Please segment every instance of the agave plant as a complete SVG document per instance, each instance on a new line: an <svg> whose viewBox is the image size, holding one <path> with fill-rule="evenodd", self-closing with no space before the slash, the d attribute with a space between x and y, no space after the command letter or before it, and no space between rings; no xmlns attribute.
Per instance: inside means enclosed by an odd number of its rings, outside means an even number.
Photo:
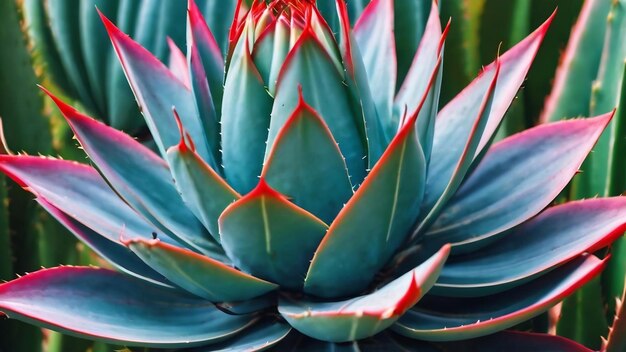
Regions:
<svg viewBox="0 0 626 352"><path fill-rule="evenodd" d="M0 310L10 317L79 336L132 346L209 350L311 349L348 347L366 350L425 347L484 336L512 327L543 312L599 274L607 261L590 254L617 239L626 224L626 199L620 197L583 200L546 208L569 182L613 115L544 124L491 145L494 133L522 83L552 18L484 69L475 80L438 112L438 102L446 28L442 29L436 4L432 7L424 34L406 78L397 85L393 0L372 0L351 29L344 0L336 1L340 31L336 36L311 1L293 0L256 1L246 13L239 3L229 35L228 53L225 58L193 0L189 4L187 26L188 52L168 67L101 16L160 154L153 152L129 136L84 115L50 94L96 167L47 157L0 155L0 170L34 194L38 203L116 268L62 267L41 270L0 285ZM508 341L565 350L585 350L581 346L556 337L508 332L468 342L483 349Z"/></svg>

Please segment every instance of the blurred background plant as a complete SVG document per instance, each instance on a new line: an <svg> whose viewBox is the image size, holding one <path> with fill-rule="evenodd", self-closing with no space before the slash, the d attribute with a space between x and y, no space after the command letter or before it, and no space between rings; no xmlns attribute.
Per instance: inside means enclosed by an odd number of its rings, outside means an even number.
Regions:
<svg viewBox="0 0 626 352"><path fill-rule="evenodd" d="M165 62L185 59L179 48L185 48L184 22L186 15L186 1L141 0L19 0L0 1L0 64L0 109L8 145L16 152L39 152L84 161L85 156L76 150L69 128L43 98L36 85L40 83L71 100L83 110L113 126L132 134L150 146L150 139L139 110L96 11L96 6L125 31ZM542 122L605 113L620 103L626 52L626 0L441 0L442 21L453 19L447 42L441 106L473 79L483 65L492 61L498 49L502 52L526 36L558 7L558 13L518 98L507 114L496 138L502 138ZM0 177L0 279L7 280L18 274L54 265L101 263L58 224L36 206L31 197ZM622 296L626 261L626 244L622 238L611 250L612 259L602 279L594 281L566 301L551 322L546 314L519 328L543 331L556 328L557 333L596 349L601 348L601 336L607 336L616 310L615 299ZM617 195L626 190L624 111L620 109L584 168L562 199ZM111 351L117 347L93 343L30 327L14 321L0 320L0 351ZM396 34L405 45L398 49L399 76L403 78L419 41L429 10L430 0L396 0ZM234 17L236 1L197 0L222 50L227 50L230 21ZM318 5L331 26L336 26L335 0L318 0ZM369 0L348 0L351 18L356 18ZM422 14L422 24L411 29L402 18L402 13ZM619 339L614 339L609 348L618 348Z"/></svg>

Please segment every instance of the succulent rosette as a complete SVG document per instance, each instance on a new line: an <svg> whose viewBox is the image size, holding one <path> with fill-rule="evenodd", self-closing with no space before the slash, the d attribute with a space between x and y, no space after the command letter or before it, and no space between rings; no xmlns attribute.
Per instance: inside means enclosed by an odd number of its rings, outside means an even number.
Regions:
<svg viewBox="0 0 626 352"><path fill-rule="evenodd" d="M248 9L238 4L225 58L193 1L189 3L187 26L187 54L167 67L103 16L104 23L158 149L155 153L129 136L84 115L51 95L95 166L63 160L23 155L0 155L0 170L35 195L38 203L118 270L89 267L61 267L41 270L0 285L0 310L10 317L71 334L131 346L231 350L352 348L356 350L431 348L437 344L482 337L517 325L543 312L596 276L607 262L591 254L621 236L626 220L626 199L620 197L583 200L547 208L575 174L613 115L544 124L492 144L494 134L524 79L552 18L485 68L474 81L443 108L438 110L445 36L436 5L432 7L425 32L406 77L397 83L393 0L373 0L350 29L344 0L336 1L340 33L333 33L312 1L257 1ZM581 350L585 348L560 338L516 332L505 332L471 341L484 350L506 340L529 346L548 346L555 349Z"/></svg>

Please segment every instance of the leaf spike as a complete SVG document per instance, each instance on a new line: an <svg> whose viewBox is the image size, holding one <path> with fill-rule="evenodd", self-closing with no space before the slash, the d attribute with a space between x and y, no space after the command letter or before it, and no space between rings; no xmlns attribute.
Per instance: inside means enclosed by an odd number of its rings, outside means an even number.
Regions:
<svg viewBox="0 0 626 352"><path fill-rule="evenodd" d="M4 132L3 121L1 117L0 118L0 155L4 154L9 155L14 155L14 154L10 149L6 140Z"/></svg>
<svg viewBox="0 0 626 352"><path fill-rule="evenodd" d="M172 105L172 112L176 121L179 131L180 137L179 147L182 153L188 149L195 153L196 150L195 145L190 135L185 130L179 115L175 107ZM189 145L186 145L188 141Z"/></svg>

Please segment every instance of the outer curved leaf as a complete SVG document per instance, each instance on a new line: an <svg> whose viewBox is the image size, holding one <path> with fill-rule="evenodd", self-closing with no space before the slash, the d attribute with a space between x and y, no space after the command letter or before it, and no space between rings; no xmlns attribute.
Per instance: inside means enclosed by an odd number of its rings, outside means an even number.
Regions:
<svg viewBox="0 0 626 352"><path fill-rule="evenodd" d="M92 167L74 162L43 157L0 155L0 170L6 174L23 187L60 210L96 232L114 242L118 242L119 237L123 234L128 236L150 238L152 233L156 231L155 227L142 220L140 215L121 200Z"/></svg>
<svg viewBox="0 0 626 352"><path fill-rule="evenodd" d="M196 249L207 252L212 246L212 239L206 230L185 205L177 192L166 163L146 147L127 135L79 113L74 109L57 98L49 94L62 112L83 147L89 156L96 164L107 180L124 199L136 210L167 234L178 239Z"/></svg>
<svg viewBox="0 0 626 352"><path fill-rule="evenodd" d="M223 340L237 333L252 323L256 318L249 316L237 316L227 315L205 300L192 297L175 290L149 284L110 270L84 267L60 267L49 269L44 269L0 285L0 309L10 317L77 336L130 346L165 347L191 347Z"/></svg>
<svg viewBox="0 0 626 352"><path fill-rule="evenodd" d="M367 155L364 125L361 116L355 116L349 105L350 101L343 82L343 77L322 45L316 38L311 27L306 27L288 55L278 76L275 100L272 111L266 154L269 152L279 131L289 118L296 107L298 100L298 87L301 86L305 100L318 112L328 126L344 155L352 183L357 186L364 178L367 162L364 157Z"/></svg>
<svg viewBox="0 0 626 352"><path fill-rule="evenodd" d="M190 209L209 231L215 240L220 243L218 222L218 218L227 206L240 198L239 194L232 189L213 169L201 159L199 155L181 140L178 146L170 148L167 153L167 160L177 188L186 204Z"/></svg>
<svg viewBox="0 0 626 352"><path fill-rule="evenodd" d="M353 341L373 336L391 325L420 299L433 285L450 251L450 246L444 246L441 250L421 265L370 294L339 302L291 301L281 299L278 309L281 315L296 329L304 334L324 341L339 342Z"/></svg>
<svg viewBox="0 0 626 352"><path fill-rule="evenodd" d="M283 196L268 186L262 178L257 187L251 192L225 209L219 220L221 238L224 249L237 267L258 277L266 279L288 288L298 289L302 287L304 275L315 250L327 230L327 225L311 214L291 203Z"/></svg>
<svg viewBox="0 0 626 352"><path fill-rule="evenodd" d="M51 204L43 198L38 198L37 202L65 227L73 233L77 238L83 242L103 258L112 264L118 269L128 274L147 281L160 285L171 287L170 283L161 275L156 272L149 267L135 255L127 249L120 243L114 243L109 239L85 226Z"/></svg>
<svg viewBox="0 0 626 352"><path fill-rule="evenodd" d="M376 274L404 241L419 212L419 206L424 193L425 161L418 142L414 126L417 115L414 115L396 136L356 193L341 211L330 227L314 256L305 281L305 292L324 297L337 297L357 293L366 288Z"/></svg>
<svg viewBox="0 0 626 352"><path fill-rule="evenodd" d="M422 300L421 307L415 307L404 315L400 319L391 329L406 336L422 340L435 341L443 341L462 340L487 335L513 326L543 312L599 274L606 265L606 260L600 260L593 256L582 256L572 261L544 276L522 287L495 295L473 298L441 298L429 295Z"/></svg>
<svg viewBox="0 0 626 352"><path fill-rule="evenodd" d="M488 150L484 158L451 199L425 236L424 242L453 243L453 253L466 252L489 244L503 232L535 215L549 204L563 189L574 175L612 117L611 113L593 119L575 120L536 127L503 140Z"/></svg>
<svg viewBox="0 0 626 352"><path fill-rule="evenodd" d="M276 137L263 169L263 176L269 185L286 196L297 205L309 211L325 222L330 223L353 193L344 159L328 127L315 111L300 96L298 106Z"/></svg>
<svg viewBox="0 0 626 352"><path fill-rule="evenodd" d="M415 235L430 226L436 215L451 193L447 191L448 197L439 198L451 178L443 175L457 175L451 184L451 190L455 190L466 171L458 173L454 171L459 165L459 159L463 152L458 150L451 152L449 147L463 144L459 143L450 144L449 141L467 141L476 123L476 119L467 117L476 115L467 112L472 110L472 106L484 96L485 88L492 80L496 71L498 71L498 83L493 93L493 103L483 127L480 128L480 136L475 136L479 141L471 153L462 164L462 170L468 168L471 163L489 143L501 120L514 98L526 74L553 17L551 17L531 34L515 46L502 55L499 59L487 66L475 80L439 112L433 139L433 145L431 162L429 166L429 180L427 190L433 190L426 195L425 208L430 211L427 219L421 222Z"/></svg>
<svg viewBox="0 0 626 352"><path fill-rule="evenodd" d="M443 270L433 292L437 294L457 296L472 296L496 293L519 285L585 252L591 253L608 245L621 236L626 228L626 197L614 197L571 202L548 209L536 217L514 228L503 238L489 246L461 257L447 265Z"/></svg>
<svg viewBox="0 0 626 352"><path fill-rule="evenodd" d="M229 183L239 192L243 194L252 190L258 181L258 177L261 173L266 147L272 100L264 87L264 83L250 56L248 44L240 44L243 55L234 56L230 64L229 73L226 79L222 115L222 142L224 173ZM244 33L241 40L247 42L246 33Z"/></svg>
<svg viewBox="0 0 626 352"><path fill-rule="evenodd" d="M213 352L242 351L251 352L262 351L270 348L285 338L292 330L291 326L279 321L261 321L233 338L221 343L208 346L205 348L194 349L193 352Z"/></svg>
<svg viewBox="0 0 626 352"><path fill-rule="evenodd" d="M188 250L166 244L158 240L150 240L139 239L126 241L125 244L148 265L177 285L189 292L213 302L236 301L251 299L260 296L277 288L277 285L256 278L239 271L218 261Z"/></svg>
<svg viewBox="0 0 626 352"><path fill-rule="evenodd" d="M118 29L114 24L101 14L102 21L103 21L130 84L139 104L152 135L162 155L164 155L168 147L178 144L178 136L176 123L171 113L173 105L180 114L183 124L190 134L196 144L198 152L206 161L212 157L211 151L204 133L204 128L196 110L191 92L153 55Z"/></svg>
<svg viewBox="0 0 626 352"><path fill-rule="evenodd" d="M359 48L367 74L369 84L378 113L385 120L391 116L396 83L397 69L394 32L394 0L374 0L369 3L360 16L354 27L354 37ZM419 98L422 94L414 95Z"/></svg>
<svg viewBox="0 0 626 352"><path fill-rule="evenodd" d="M556 352L560 351L575 352L591 352L593 351L578 343L560 336L516 331L502 331L502 332L480 338L467 341L461 341L458 343L443 344L451 350L455 350L455 348L465 348L472 351L491 352L501 352L504 347L506 351L511 352L546 351L551 351Z"/></svg>
<svg viewBox="0 0 626 352"><path fill-rule="evenodd" d="M467 135L457 136L461 139L447 139L447 141L456 140L463 142L457 143L448 143L447 148L436 147L437 141L434 142L432 152L432 160L428 165L428 176L426 180L426 189L419 222L413 237L429 227L445 204L455 193L469 170L480 143L481 136L485 129L493 106L494 96L499 74L499 62L496 62L496 68L491 78L481 81L481 94L477 88L474 100L466 102L463 112L467 116L477 116L473 119L473 124Z"/></svg>

